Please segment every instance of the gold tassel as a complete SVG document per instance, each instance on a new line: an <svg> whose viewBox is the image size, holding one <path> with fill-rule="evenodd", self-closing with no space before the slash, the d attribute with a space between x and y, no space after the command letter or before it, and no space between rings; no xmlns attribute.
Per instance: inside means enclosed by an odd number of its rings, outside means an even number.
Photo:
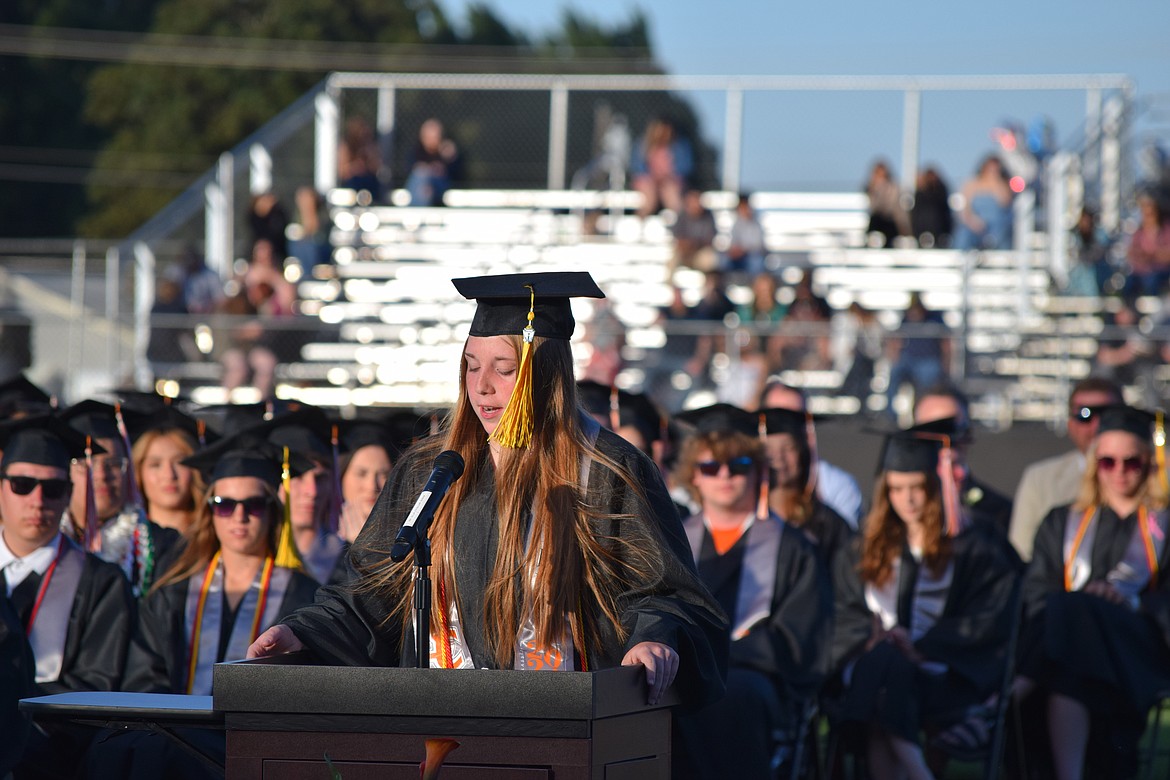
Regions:
<svg viewBox="0 0 1170 780"><path fill-rule="evenodd" d="M273 563L277 566L303 571L304 566L294 541L291 520L291 476L289 448L284 446L283 450L282 473L283 507L282 521Z"/></svg>
<svg viewBox="0 0 1170 780"><path fill-rule="evenodd" d="M1166 436L1164 414L1163 410L1159 409L1156 413L1156 419L1154 437L1156 461L1160 479L1164 490L1170 490L1170 477L1168 477L1166 469L1166 458L1165 454Z"/></svg>
<svg viewBox="0 0 1170 780"><path fill-rule="evenodd" d="M489 440L511 449L524 448L530 446L533 434L534 418L532 392L532 344L535 333L532 323L534 319L534 288L530 285L525 285L530 291L531 299L529 312L527 316L528 323L522 332L523 341L516 383L508 403L496 427Z"/></svg>
<svg viewBox="0 0 1170 780"><path fill-rule="evenodd" d="M756 515L756 520L763 520L769 517L770 511L770 465L766 460L759 466L759 488L757 500ZM766 413L760 412L758 418L758 436L762 444L766 443L767 433Z"/></svg>

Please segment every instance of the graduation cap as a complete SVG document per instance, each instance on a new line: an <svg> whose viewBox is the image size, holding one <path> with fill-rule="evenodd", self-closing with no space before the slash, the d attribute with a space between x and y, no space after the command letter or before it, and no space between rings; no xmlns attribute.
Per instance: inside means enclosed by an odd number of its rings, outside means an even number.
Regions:
<svg viewBox="0 0 1170 780"><path fill-rule="evenodd" d="M3 457L0 461L0 472L13 463L26 463L53 467L67 470L74 459L84 458L86 453L86 437L53 415L42 415L16 420L0 425L0 448L3 452ZM94 443L91 450L97 455L105 451Z"/></svg>
<svg viewBox="0 0 1170 780"><path fill-rule="evenodd" d="M34 384L22 374L16 377L0 384L0 417L8 418L18 414L27 415L31 414L35 415L50 411L54 405L51 396L41 388Z"/></svg>
<svg viewBox="0 0 1170 780"><path fill-rule="evenodd" d="M207 430L205 423L171 405L161 405L150 412L126 407L122 411L127 431L132 442L137 441L143 434L153 430L163 431L178 430L185 432L202 445L211 444L221 438L213 432Z"/></svg>
<svg viewBox="0 0 1170 780"><path fill-rule="evenodd" d="M281 447L287 447L292 451L309 458L326 459L331 457L332 424L323 410L317 407L304 405L297 410L280 415L257 426L255 430L264 431L269 442Z"/></svg>
<svg viewBox="0 0 1170 780"><path fill-rule="evenodd" d="M946 437L953 443L969 443L971 436L971 427L969 422L961 421L957 416L951 416L917 424L906 430L910 432L933 434Z"/></svg>
<svg viewBox="0 0 1170 780"><path fill-rule="evenodd" d="M112 405L91 399L82 401L59 413L58 416L72 428L84 435L97 439L122 439L117 423L117 409Z"/></svg>
<svg viewBox="0 0 1170 780"><path fill-rule="evenodd" d="M527 273L461 278L451 280L463 297L476 300L478 305L469 330L470 336L522 335L523 342L514 389L490 439L507 448L522 448L530 445L533 428L531 348L534 337L568 340L572 335L575 325L570 300L575 297L605 297L588 272L554 272L550 273Z"/></svg>
<svg viewBox="0 0 1170 780"><path fill-rule="evenodd" d="M274 487L280 484L282 476L284 448L269 441L263 433L254 429L224 438L184 459L181 463L199 471L208 484L227 477L254 477ZM290 476L298 476L312 469L314 465L311 461L298 453L290 450L289 457Z"/></svg>
<svg viewBox="0 0 1170 780"><path fill-rule="evenodd" d="M1109 431L1123 431L1131 434L1145 441L1150 441L1153 436L1157 414L1140 409L1124 405L1114 405L1099 409L1099 419L1097 435Z"/></svg>
<svg viewBox="0 0 1170 780"><path fill-rule="evenodd" d="M789 434L803 441L807 440L812 417L806 412L785 408L774 407L761 410L759 414L763 414L766 434Z"/></svg>
<svg viewBox="0 0 1170 780"><path fill-rule="evenodd" d="M199 419L205 419L223 435L230 435L235 432L251 428L261 423L270 421L276 417L301 408L302 404L297 401L274 400L249 404L223 404L206 406L194 412Z"/></svg>
<svg viewBox="0 0 1170 780"><path fill-rule="evenodd" d="M760 415L730 404L720 402L709 406L682 412L675 416L676 421L688 424L698 433L725 432L737 432L756 437L760 430Z"/></svg>
<svg viewBox="0 0 1170 780"><path fill-rule="evenodd" d="M604 421L613 431L623 427L634 427L647 443L657 441L665 437L666 418L654 403L644 394L630 392L589 380L581 380L577 384L579 402L586 411Z"/></svg>
<svg viewBox="0 0 1170 780"><path fill-rule="evenodd" d="M888 433L882 450L880 471L913 472L922 472L933 473L937 470L939 455L944 443L944 437L925 434L911 430Z"/></svg>
<svg viewBox="0 0 1170 780"><path fill-rule="evenodd" d="M183 395L169 396L153 391L144 391L133 388L117 388L106 392L108 395L118 400L122 405L123 409L146 413L153 412L166 407L177 406L183 407L191 405L191 399Z"/></svg>

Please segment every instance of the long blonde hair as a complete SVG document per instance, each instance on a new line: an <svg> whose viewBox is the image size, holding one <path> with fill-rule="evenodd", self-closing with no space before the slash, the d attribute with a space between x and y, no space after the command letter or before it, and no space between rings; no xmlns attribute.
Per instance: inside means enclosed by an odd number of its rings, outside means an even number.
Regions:
<svg viewBox="0 0 1170 780"><path fill-rule="evenodd" d="M601 620L610 623L623 642L627 633L621 622L620 595L633 587L654 588L661 576L663 539L642 537L632 528L623 528L623 537L600 534L597 521L621 522L625 517L606 514L587 501L581 485L583 457L612 472L644 502L644 492L622 468L595 448L580 424L569 341L536 337L532 350L534 429L530 448L501 451L495 477L499 543L484 595L484 635L489 653L500 667L511 666L521 614L531 614L537 642L548 648L570 635L583 637L587 646L578 652L601 646ZM441 586L457 600L451 554L458 510L470 497L490 457L486 434L466 395L466 360L461 360L459 401L444 424L445 432L419 444L414 462L420 472L430 466L431 456L444 449L460 453L468 467L466 477L454 483L433 519L430 534L436 594ZM393 564L386 557L365 571L361 589L389 591L392 606L387 620L400 619L408 630L412 603L412 561ZM440 598L432 599L431 624L440 626ZM518 336L508 338L519 356L521 344ZM369 550L385 557L386 550Z"/></svg>
<svg viewBox="0 0 1170 780"><path fill-rule="evenodd" d="M215 531L211 507L207 499L215 495L215 484L213 481L198 502L194 520L187 533L185 545L175 562L155 583L151 589L152 593L169 584L181 581L205 569L221 546ZM282 505L276 490L264 483L264 491L270 498L267 517L267 550L271 553L277 549L282 517Z"/></svg>
<svg viewBox="0 0 1170 780"><path fill-rule="evenodd" d="M1147 476L1137 495L1139 503L1149 508L1157 510L1165 509L1170 502L1170 495L1156 462L1153 457L1153 447L1150 442L1140 437L1129 434L1138 441L1147 460ZM1096 454L1098 440L1094 440L1086 453L1086 466L1073 508L1077 511L1084 511L1091 507L1098 506L1104 503L1098 479L1098 466Z"/></svg>
<svg viewBox="0 0 1170 780"><path fill-rule="evenodd" d="M143 481L143 468L148 450L155 441L166 437L177 443L186 457L196 453L196 444L194 438L187 432L179 428L149 429L135 441L131 451L131 458L138 489L143 502L143 508L150 518L150 508ZM206 492L199 469L190 469L192 475L188 499L189 521L193 521L200 498Z"/></svg>

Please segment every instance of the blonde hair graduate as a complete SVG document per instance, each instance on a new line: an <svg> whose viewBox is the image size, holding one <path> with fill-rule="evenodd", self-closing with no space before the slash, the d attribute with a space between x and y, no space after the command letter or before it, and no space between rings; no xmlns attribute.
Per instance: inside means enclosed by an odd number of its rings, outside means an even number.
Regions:
<svg viewBox="0 0 1170 780"><path fill-rule="evenodd" d="M388 551L402 521L426 479L435 455L446 448L458 452L468 466L462 479L453 485L431 524L434 590L430 627L433 666L593 670L621 664L644 664L652 702L674 681L685 702L701 705L720 695L727 651L725 618L696 577L679 520L654 464L643 454L591 420L578 409L569 339L575 326L569 298L603 296L587 273L515 274L454 280L459 292L480 302L461 359L459 400L440 433L407 452L392 473L351 558L362 578L354 588L326 590L327 597L256 641L253 656L307 647L328 663L412 665L410 564L389 564Z"/></svg>

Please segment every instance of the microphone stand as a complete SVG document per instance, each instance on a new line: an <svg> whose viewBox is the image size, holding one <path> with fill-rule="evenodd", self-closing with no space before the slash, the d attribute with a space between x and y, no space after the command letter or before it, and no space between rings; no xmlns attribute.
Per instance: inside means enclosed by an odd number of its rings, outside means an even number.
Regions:
<svg viewBox="0 0 1170 780"><path fill-rule="evenodd" d="M431 548L429 538L424 535L418 538L414 546L414 562L415 568L413 606L417 668L425 669L430 667L430 616L432 596L432 589L429 571L431 564Z"/></svg>

